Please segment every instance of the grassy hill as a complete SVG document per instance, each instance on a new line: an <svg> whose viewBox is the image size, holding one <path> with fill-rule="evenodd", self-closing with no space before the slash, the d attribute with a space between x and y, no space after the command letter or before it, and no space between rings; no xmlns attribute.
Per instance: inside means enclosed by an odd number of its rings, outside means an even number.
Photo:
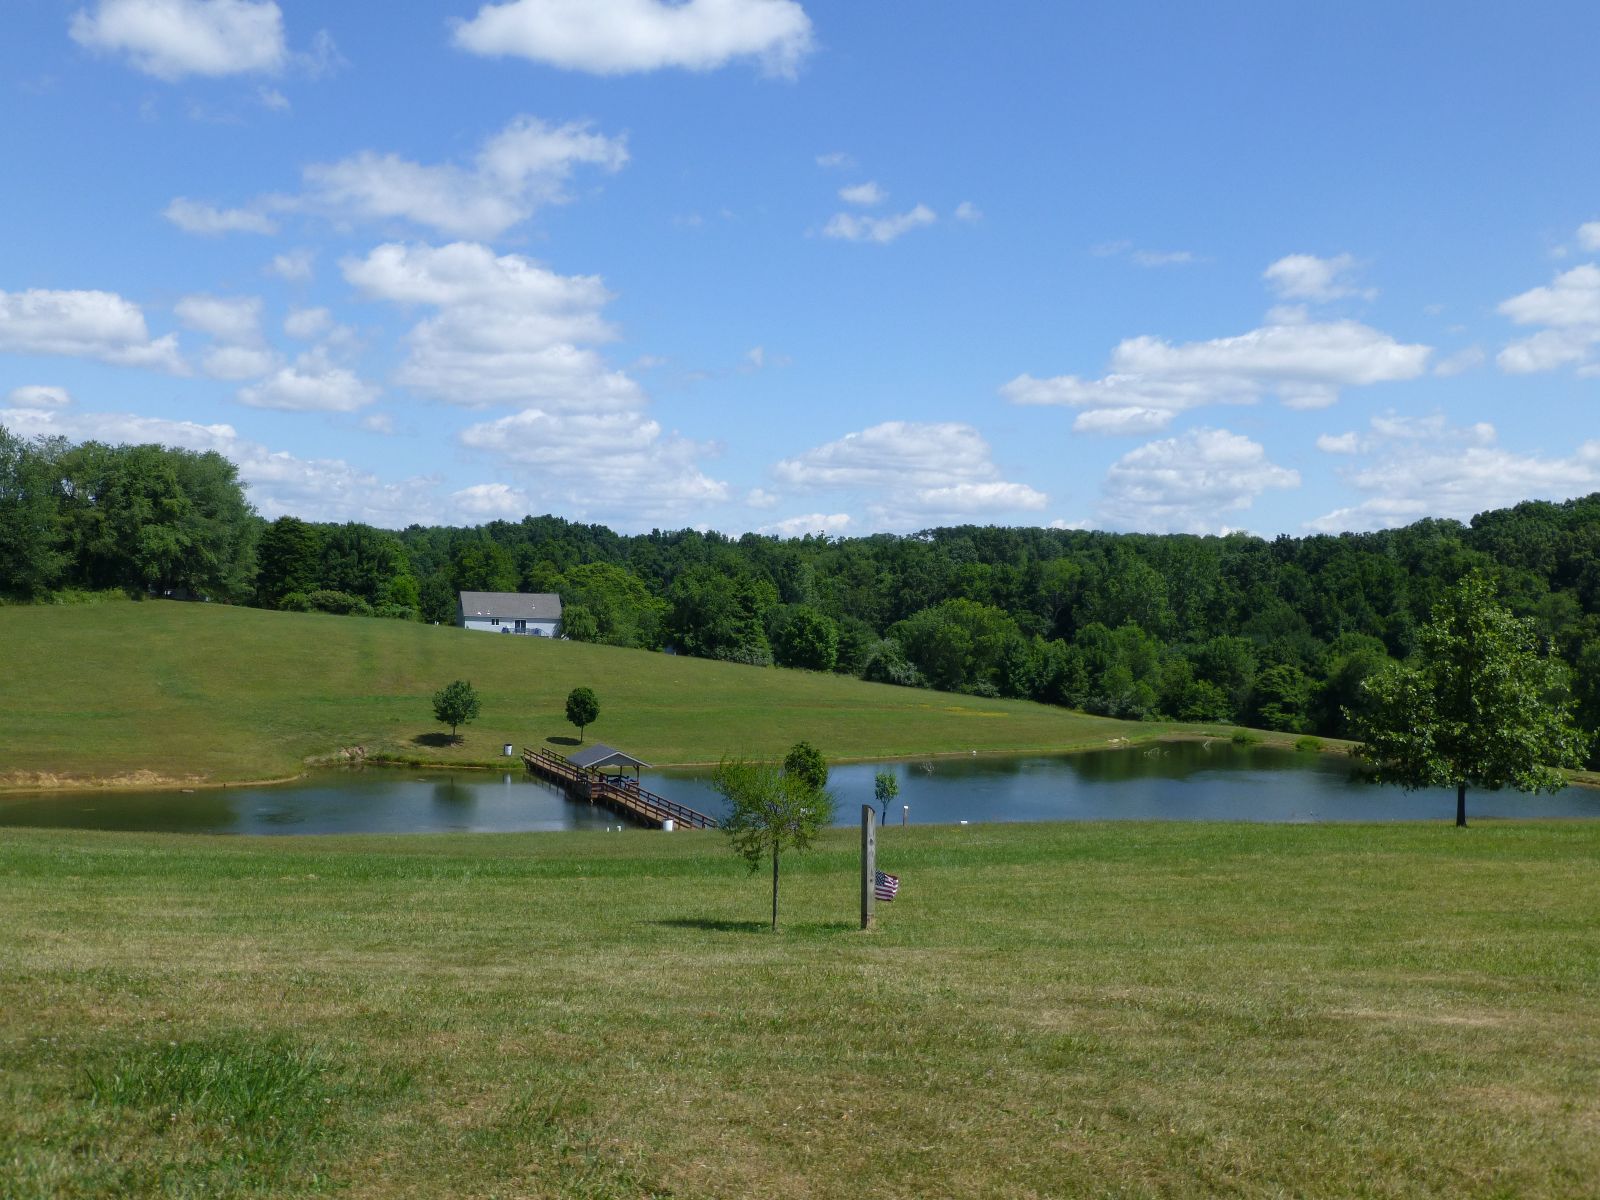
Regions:
<svg viewBox="0 0 1600 1200"><path fill-rule="evenodd" d="M848 1197L1593 1197L1600 1174L1600 823L1491 823L1478 826L1006 825L882 830L879 855L904 885L870 936L855 930L856 833L837 829L785 867L783 931L765 932L766 880L747 875L716 833L237 839L17 830L0 839L0 1195L21 1200L99 1196Z"/></svg>
<svg viewBox="0 0 1600 1200"><path fill-rule="evenodd" d="M210 782L278 778L299 772L306 760L360 745L366 752L449 762L486 762L506 743L534 745L576 734L564 717L564 699L573 686L590 685L601 697L602 717L585 735L620 746L657 765L715 761L725 754L776 755L803 737L833 758L866 758L947 752L1063 750L1125 737L1152 738L1177 726L1118 722L1027 702L991 700L871 684L840 676L759 668L593 645L477 633L401 622L166 602L0 608L0 641L7 667L0 675L0 708L6 715L0 787L79 782ZM456 677L469 680L483 697L483 712L460 746L447 745L431 711L430 694Z"/></svg>

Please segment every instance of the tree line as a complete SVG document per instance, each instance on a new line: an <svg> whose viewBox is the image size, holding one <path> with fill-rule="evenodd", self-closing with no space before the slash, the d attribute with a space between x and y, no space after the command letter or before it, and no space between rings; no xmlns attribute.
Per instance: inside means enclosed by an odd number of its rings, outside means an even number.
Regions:
<svg viewBox="0 0 1600 1200"><path fill-rule="evenodd" d="M1125 718L1230 722L1343 737L1367 701L1360 683L1386 665L1411 659L1434 606L1464 577L1480 571L1512 613L1532 620L1541 653L1562 666L1584 730L1600 728L1600 493L1563 503L1529 502L1480 514L1469 523L1431 519L1384 532L1296 537L1156 535L969 526L852 538L728 536L686 529L629 536L549 515L463 527L413 525L395 532L362 524L260 519L246 502L233 465L219 455L160 447L20 440L0 429L0 592L27 601L114 588L142 595L194 596L258 607L452 623L461 590L555 592L562 595L567 638L749 663L838 672L891 684L1042 701Z"/></svg>

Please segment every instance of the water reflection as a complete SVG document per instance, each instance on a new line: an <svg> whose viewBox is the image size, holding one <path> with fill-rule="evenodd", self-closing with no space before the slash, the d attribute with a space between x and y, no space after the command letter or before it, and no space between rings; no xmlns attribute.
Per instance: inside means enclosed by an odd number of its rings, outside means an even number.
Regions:
<svg viewBox="0 0 1600 1200"><path fill-rule="evenodd" d="M883 818L890 824L1131 819L1295 822L1453 819L1454 794L1446 790L1412 793L1364 784L1349 759L1212 741L1102 750L1064 756L942 758L836 766L831 779L841 824L855 823L861 804L873 801L875 772L888 769L899 781L900 793ZM321 772L290 785L145 793L66 793L0 798L0 825L251 834L378 833L605 829L619 822L608 810L568 801L560 790L517 771L408 771L368 768ZM1571 788L1552 797L1475 791L1468 796L1472 817L1600 817L1600 790ZM645 787L717 816L724 810L704 770L647 772Z"/></svg>
<svg viewBox="0 0 1600 1200"><path fill-rule="evenodd" d="M1360 821L1454 819L1454 792L1442 789L1411 793L1365 783L1355 762L1342 756L1306 753L1213 740L1098 750L1063 756L939 758L887 764L848 764L833 768L829 786L840 802L841 823L855 823L861 804L873 802L875 772L886 769L896 776L901 791L884 818L889 824L1064 820L1235 820L1277 822ZM1571 788L1552 797L1478 791L1469 795L1469 812L1476 817L1600 817L1600 790ZM709 788L709 772L659 772L645 784L693 807L720 815L721 799Z"/></svg>

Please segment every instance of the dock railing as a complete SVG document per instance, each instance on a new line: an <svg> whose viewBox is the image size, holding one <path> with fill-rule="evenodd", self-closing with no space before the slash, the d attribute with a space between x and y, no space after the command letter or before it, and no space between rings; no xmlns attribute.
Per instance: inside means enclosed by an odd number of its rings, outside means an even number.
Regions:
<svg viewBox="0 0 1600 1200"><path fill-rule="evenodd" d="M544 748L532 749L524 748L522 757L528 771L564 786L573 797L604 804L620 814L648 826L663 827L667 821L686 828L716 828L718 823L715 818L643 788L638 783L606 775L598 771L577 766L561 755Z"/></svg>

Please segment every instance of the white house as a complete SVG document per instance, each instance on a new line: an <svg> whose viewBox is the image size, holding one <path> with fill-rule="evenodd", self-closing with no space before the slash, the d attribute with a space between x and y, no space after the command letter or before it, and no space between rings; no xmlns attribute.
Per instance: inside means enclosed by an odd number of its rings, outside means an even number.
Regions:
<svg viewBox="0 0 1600 1200"><path fill-rule="evenodd" d="M500 633L554 637L559 636L562 607L559 595L542 593L531 594L521 593L464 591L459 593L458 624L466 629Z"/></svg>

